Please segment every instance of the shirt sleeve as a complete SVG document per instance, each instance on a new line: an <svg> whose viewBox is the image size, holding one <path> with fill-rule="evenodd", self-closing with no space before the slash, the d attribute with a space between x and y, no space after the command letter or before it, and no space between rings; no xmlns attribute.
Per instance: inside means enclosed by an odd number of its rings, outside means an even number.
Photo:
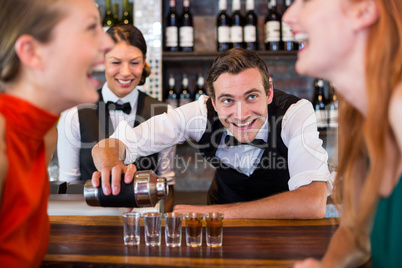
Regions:
<svg viewBox="0 0 402 268"><path fill-rule="evenodd" d="M145 156L159 152L175 145L184 143L188 139L199 141L204 133L206 128L207 118L207 110L206 106L207 96L203 96L198 100L175 109L168 109L168 112L155 116L133 128L125 121L120 122L117 128L110 138L118 139L125 144L126 150L126 157L123 163L128 164L134 162L138 157Z"/></svg>
<svg viewBox="0 0 402 268"><path fill-rule="evenodd" d="M81 142L80 129L78 115L78 110L76 106L62 113L58 125L58 135L57 150L59 169L59 180L69 182L80 179L81 173L80 175L79 156Z"/></svg>
<svg viewBox="0 0 402 268"><path fill-rule="evenodd" d="M302 186L307 185L314 181L323 181L327 182L327 188L330 194L332 189L332 185L329 180L328 159L328 155L326 151L322 146L323 142L319 137L319 133L317 129L317 125L316 118L313 107L309 101L303 99L289 107L283 118L281 137L288 149L288 163L290 178L288 182L289 190L294 190Z"/></svg>
<svg viewBox="0 0 402 268"><path fill-rule="evenodd" d="M161 151L158 155L158 166L157 175L163 177L167 178L168 185L174 185L175 183L175 174L174 167L176 151L176 146L173 146L169 148Z"/></svg>

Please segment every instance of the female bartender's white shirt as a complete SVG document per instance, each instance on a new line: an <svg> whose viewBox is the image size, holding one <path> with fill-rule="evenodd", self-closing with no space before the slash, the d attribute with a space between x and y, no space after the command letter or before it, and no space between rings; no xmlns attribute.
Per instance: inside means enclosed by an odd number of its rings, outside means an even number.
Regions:
<svg viewBox="0 0 402 268"><path fill-rule="evenodd" d="M130 127L125 120L121 122L111 137L118 139L126 145L126 155L125 164L130 163L139 157L151 153L158 152L175 144L179 144L189 139L199 141L206 130L207 116L206 102L209 98L203 95L199 100L169 111L164 114L156 116L135 128ZM314 181L327 181L328 194L332 189L332 185L329 179L329 172L327 164L328 154L322 146L322 141L317 130L315 114L311 103L306 100L302 99L290 106L283 118L281 137L288 150L288 164L290 176L288 183L290 191ZM224 143L225 134L229 134L228 129L222 137L216 156L229 166L248 176L252 174L260 160L264 150L248 145L244 145L232 147L227 147ZM256 138L267 140L268 125L267 120L258 133ZM270 163L274 166L279 163Z"/></svg>
<svg viewBox="0 0 402 268"><path fill-rule="evenodd" d="M78 107L74 107L62 113L58 126L58 142L57 147L59 166L59 180L69 182L80 179L80 173L79 154L81 146L81 141L80 128L78 114ZM108 87L107 83L105 83L102 88L101 93L105 103L109 101L122 103L129 102L132 109L129 115L121 111L109 111L111 121L115 130L119 122L124 121L133 127L137 108L137 102L139 93L137 89L134 90L129 94L123 98L117 97ZM173 164L176 151L175 146L164 149L164 150L158 153L158 159L160 160L160 164L156 173L160 176L166 177L169 185L173 185L175 182L175 174ZM94 144L88 144L87 146L92 148ZM94 107L94 104L89 104L88 107Z"/></svg>

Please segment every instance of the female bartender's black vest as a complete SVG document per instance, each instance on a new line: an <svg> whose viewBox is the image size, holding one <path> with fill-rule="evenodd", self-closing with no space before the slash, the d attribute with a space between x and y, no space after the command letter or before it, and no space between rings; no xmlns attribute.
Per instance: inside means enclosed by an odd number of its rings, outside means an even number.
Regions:
<svg viewBox="0 0 402 268"><path fill-rule="evenodd" d="M112 123L109 116L109 112L103 100L101 92L99 91L100 98L98 104L91 107L83 107L78 109L81 139L80 160L80 164L81 180L90 180L94 171L96 171L91 153L92 148L101 140L109 137L114 132ZM134 127L145 121L155 115L161 114L167 111L167 105L139 91L137 106L137 110ZM156 172L158 162L157 161L157 153L152 155L138 158L134 163L137 167L138 170L152 170Z"/></svg>
<svg viewBox="0 0 402 268"><path fill-rule="evenodd" d="M219 120L218 116L213 107L210 98L207 102L208 116L207 128L205 132L198 143L200 152L216 169L215 177L212 182L208 194L208 204L223 204L256 200L289 190L288 186L289 174L287 159L287 154L288 150L282 140L281 135L282 118L290 106L298 101L299 98L274 89L274 97L272 103L268 105L268 116L269 130L267 144L260 162L254 172L249 176L229 167L220 161L215 155L217 148L221 140L224 127Z"/></svg>

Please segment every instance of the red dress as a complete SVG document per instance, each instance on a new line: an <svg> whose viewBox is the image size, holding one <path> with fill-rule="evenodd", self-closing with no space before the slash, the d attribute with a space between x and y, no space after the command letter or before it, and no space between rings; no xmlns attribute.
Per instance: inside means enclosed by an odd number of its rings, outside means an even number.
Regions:
<svg viewBox="0 0 402 268"><path fill-rule="evenodd" d="M6 152L8 160L8 168L5 178L0 207L0 267L39 267L47 250L49 239L50 226L47 211L47 207L49 192L49 182L45 160L44 135L57 123L58 117L31 104L21 99L5 94L0 94L0 112L5 119L5 132Z"/></svg>

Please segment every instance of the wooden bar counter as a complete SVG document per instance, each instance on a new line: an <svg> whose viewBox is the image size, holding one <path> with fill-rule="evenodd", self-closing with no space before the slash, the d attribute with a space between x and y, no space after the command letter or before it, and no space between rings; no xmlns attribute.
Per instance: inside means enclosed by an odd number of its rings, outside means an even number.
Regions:
<svg viewBox="0 0 402 268"><path fill-rule="evenodd" d="M205 226L203 232L203 245L199 248L188 248L185 243L185 228L183 228L182 246L177 248L170 248L165 246L164 237L164 227L162 227L162 244L158 247L145 247L143 222L141 228L141 242L139 246L125 246L123 242L123 228L121 216L50 216L51 227L49 248L43 262L42 267L182 267L292 267L294 261L309 257L322 258L331 238L340 221L336 218L316 220L224 220L223 243L222 248L210 248L206 246L205 237Z"/></svg>

